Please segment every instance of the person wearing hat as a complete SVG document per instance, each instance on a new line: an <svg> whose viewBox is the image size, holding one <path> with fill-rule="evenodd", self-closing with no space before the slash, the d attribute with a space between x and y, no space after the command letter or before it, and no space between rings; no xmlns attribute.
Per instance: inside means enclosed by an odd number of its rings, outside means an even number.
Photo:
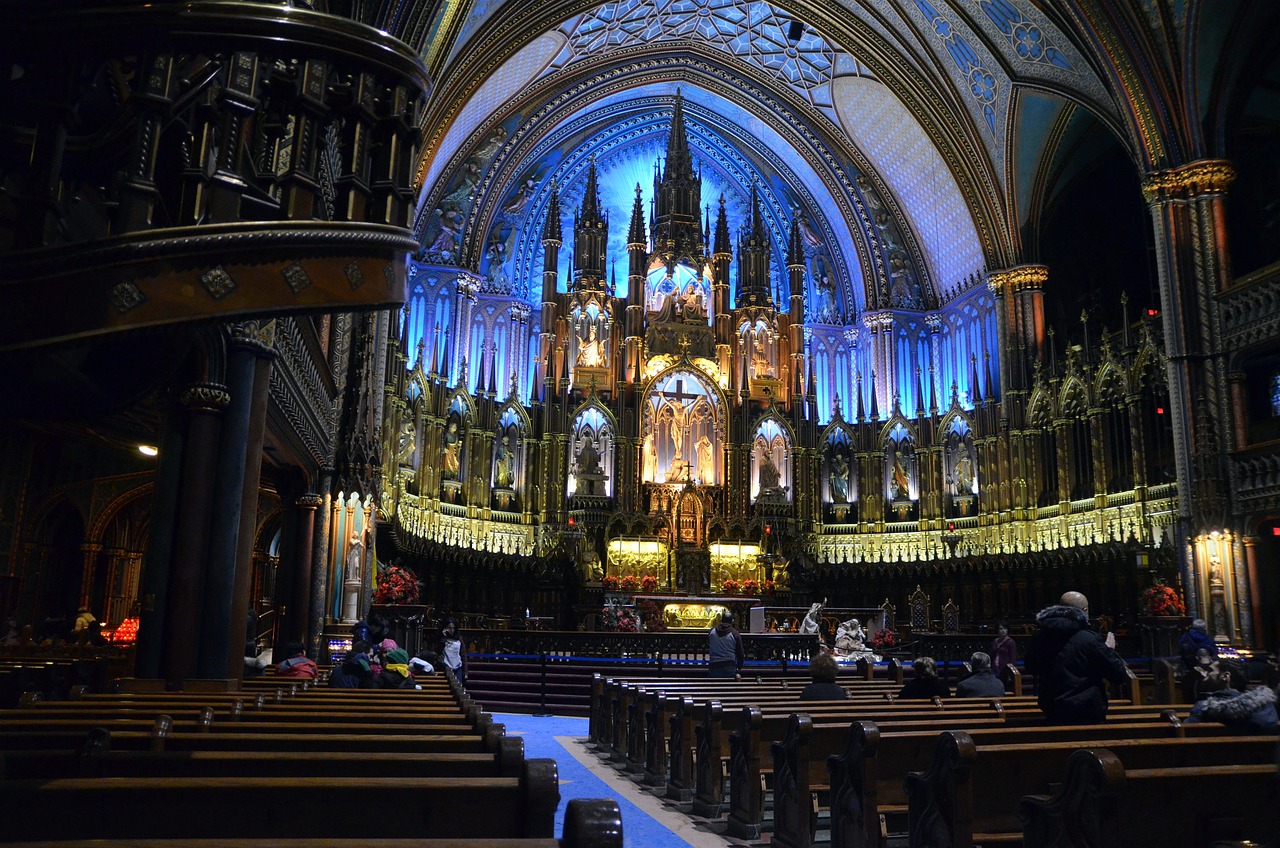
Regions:
<svg viewBox="0 0 1280 848"><path fill-rule="evenodd" d="M412 689L416 687L416 683L408 667L409 658L407 652L403 649L397 648L383 655L383 668L378 680L380 688L389 689Z"/></svg>
<svg viewBox="0 0 1280 848"><path fill-rule="evenodd" d="M714 678L739 678L745 659L745 651L742 636L733 625L733 616L731 612L725 611L722 615L720 622L711 629L709 635L709 663L708 676Z"/></svg>

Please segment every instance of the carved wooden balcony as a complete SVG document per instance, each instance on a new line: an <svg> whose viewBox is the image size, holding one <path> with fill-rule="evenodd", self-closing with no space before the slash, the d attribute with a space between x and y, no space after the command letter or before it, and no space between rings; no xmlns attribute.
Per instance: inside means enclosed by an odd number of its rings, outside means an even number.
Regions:
<svg viewBox="0 0 1280 848"><path fill-rule="evenodd" d="M404 256L418 247L411 235L418 114L430 85L425 69L409 48L382 32L345 19L278 5L220 2L117 4L56 2L8 8L0 46L10 71L0 87L0 294L0 350L121 329L280 311L385 307L404 302Z"/></svg>

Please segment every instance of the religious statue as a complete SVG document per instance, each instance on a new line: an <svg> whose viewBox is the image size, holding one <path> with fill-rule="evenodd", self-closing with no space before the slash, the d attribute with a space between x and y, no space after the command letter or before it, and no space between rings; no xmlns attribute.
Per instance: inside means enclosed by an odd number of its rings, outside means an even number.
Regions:
<svg viewBox="0 0 1280 848"><path fill-rule="evenodd" d="M967 450L960 454L953 471L953 477L956 495L967 495L973 493L973 483L972 462Z"/></svg>
<svg viewBox="0 0 1280 848"><path fill-rule="evenodd" d="M600 473L600 455L593 441L587 438L583 443L577 455L578 476Z"/></svg>
<svg viewBox="0 0 1280 848"><path fill-rule="evenodd" d="M439 216L440 228L435 239L426 251L428 261L445 262L452 262L456 257L457 246L463 223L463 216L457 209L437 209L435 213Z"/></svg>
<svg viewBox="0 0 1280 848"><path fill-rule="evenodd" d="M836 654L842 657L849 657L860 654L865 653L866 649L865 641L867 636L858 619L853 618L838 624L834 647Z"/></svg>
<svg viewBox="0 0 1280 848"><path fill-rule="evenodd" d="M892 470L892 474L890 488L893 499L905 499L909 498L909 479L906 472L901 463L899 457L895 456Z"/></svg>
<svg viewBox="0 0 1280 848"><path fill-rule="evenodd" d="M657 458L653 434L651 433L645 436L642 449L643 453L642 464L642 481L647 482L656 482Z"/></svg>
<svg viewBox="0 0 1280 848"><path fill-rule="evenodd" d="M850 470L849 465L842 452L837 451L831 456L830 479L830 486L832 501L840 503L848 503L848 486Z"/></svg>
<svg viewBox="0 0 1280 848"><path fill-rule="evenodd" d="M751 354L752 374L753 378L772 377L772 366L764 348L763 332L752 333L752 350Z"/></svg>
<svg viewBox="0 0 1280 848"><path fill-rule="evenodd" d="M703 303L701 291L691 282L687 287L681 299L681 309L683 317L686 321L706 320L707 316Z"/></svg>
<svg viewBox="0 0 1280 848"><path fill-rule="evenodd" d="M536 182L531 176L520 187L517 191L514 197L505 204L502 211L506 214L514 216L518 215L524 211L532 197L536 188Z"/></svg>
<svg viewBox="0 0 1280 848"><path fill-rule="evenodd" d="M416 447L415 428L412 418L405 418L401 423L398 439L396 453L398 464L406 467L410 465L410 459Z"/></svg>
<svg viewBox="0 0 1280 848"><path fill-rule="evenodd" d="M353 532L350 538L350 542L345 561L345 581L361 581L363 569L363 556L364 546L360 535Z"/></svg>
<svg viewBox="0 0 1280 848"><path fill-rule="evenodd" d="M495 457L494 481L497 488L511 488L514 484L514 451L510 442L510 436L503 436Z"/></svg>
<svg viewBox="0 0 1280 848"><path fill-rule="evenodd" d="M601 343L597 337L596 325L592 322L589 327L587 338L580 342L576 364L581 366L592 367L599 367L604 365L604 357Z"/></svg>
<svg viewBox="0 0 1280 848"><path fill-rule="evenodd" d="M688 427L688 412L681 402L672 402L666 399L664 395L660 395L671 413L671 419L669 435L673 444L673 456L667 477L667 481L675 481L687 478L689 470L689 462L682 456Z"/></svg>
<svg viewBox="0 0 1280 848"><path fill-rule="evenodd" d="M776 492L780 487L780 472L773 460L772 455L767 451L762 451L758 474L760 495L763 495L768 492Z"/></svg>
<svg viewBox="0 0 1280 848"><path fill-rule="evenodd" d="M825 597L823 601L813 603L800 625L798 630L799 634L803 635L818 634L821 638L820 616L827 602Z"/></svg>
<svg viewBox="0 0 1280 848"><path fill-rule="evenodd" d="M714 482L714 453L711 441L704 433L695 445L697 477L702 483L709 484Z"/></svg>
<svg viewBox="0 0 1280 848"><path fill-rule="evenodd" d="M450 420L446 428L443 438L443 447L442 458L444 475L445 479L457 479L459 475L461 441L457 420Z"/></svg>

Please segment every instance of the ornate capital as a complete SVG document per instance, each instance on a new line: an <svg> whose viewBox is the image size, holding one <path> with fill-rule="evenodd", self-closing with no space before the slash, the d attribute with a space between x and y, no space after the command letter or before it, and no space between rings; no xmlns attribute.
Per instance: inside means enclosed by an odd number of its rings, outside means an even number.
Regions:
<svg viewBox="0 0 1280 848"><path fill-rule="evenodd" d="M1225 192L1236 176L1234 168L1227 160L1201 160L1178 167L1152 172L1143 180L1142 191L1148 204L1174 199L1190 199L1204 194Z"/></svg>
<svg viewBox="0 0 1280 848"><path fill-rule="evenodd" d="M197 383L190 386L182 392L181 403L191 411L220 412L230 403L230 396L225 386L213 383Z"/></svg>
<svg viewBox="0 0 1280 848"><path fill-rule="evenodd" d="M321 495L313 493L307 493L298 497L295 501L295 506L304 510L312 510L317 509L323 505L324 500Z"/></svg>
<svg viewBox="0 0 1280 848"><path fill-rule="evenodd" d="M250 349L259 356L270 356L274 355L276 324L274 320L250 321L241 322L230 325L231 340L234 345L240 346Z"/></svg>
<svg viewBox="0 0 1280 848"><path fill-rule="evenodd" d="M1008 269L992 272L987 277L987 285L994 294L1010 294L1028 290L1037 290L1042 289L1048 278L1049 270L1047 266L1041 265L1021 265Z"/></svg>

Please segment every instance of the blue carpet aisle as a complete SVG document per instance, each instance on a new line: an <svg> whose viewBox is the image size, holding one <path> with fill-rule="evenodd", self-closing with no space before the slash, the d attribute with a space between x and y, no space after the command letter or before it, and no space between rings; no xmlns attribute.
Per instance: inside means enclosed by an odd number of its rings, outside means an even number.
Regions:
<svg viewBox="0 0 1280 848"><path fill-rule="evenodd" d="M525 744L525 753L527 758L552 758L557 761L560 781L561 799L556 818L556 835L562 833L565 805L573 798L614 798L618 800L623 822L624 845L628 848L673 848L690 845L700 848L720 848L739 843L707 830L688 816L665 805L662 800L645 791L635 782L601 761L585 748L589 720L582 718L546 717L513 714L494 714L494 720L504 724L508 735L523 737Z"/></svg>

